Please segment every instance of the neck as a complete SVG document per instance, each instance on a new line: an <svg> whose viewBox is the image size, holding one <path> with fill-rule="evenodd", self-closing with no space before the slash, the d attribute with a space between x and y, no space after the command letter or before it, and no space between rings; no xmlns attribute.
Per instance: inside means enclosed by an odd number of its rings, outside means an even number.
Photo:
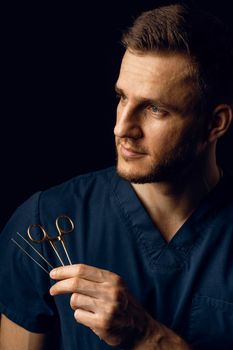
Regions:
<svg viewBox="0 0 233 350"><path fill-rule="evenodd" d="M221 175L214 155L214 158L206 160L195 166L185 171L179 178L171 182L164 182L144 184L132 184L133 187L139 198L147 210L152 220L160 230L166 240L170 240L179 228L197 207L202 199L215 187L219 180Z"/></svg>

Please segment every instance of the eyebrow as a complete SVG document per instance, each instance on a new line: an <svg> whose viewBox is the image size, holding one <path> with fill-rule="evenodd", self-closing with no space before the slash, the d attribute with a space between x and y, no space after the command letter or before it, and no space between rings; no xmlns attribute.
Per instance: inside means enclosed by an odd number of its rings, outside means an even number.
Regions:
<svg viewBox="0 0 233 350"><path fill-rule="evenodd" d="M118 87L116 83L114 87L116 93L120 95L125 95L124 90Z"/></svg>
<svg viewBox="0 0 233 350"><path fill-rule="evenodd" d="M170 109L175 110L177 109L173 106L166 103L161 100L152 98L148 98L140 97L139 99L142 104L153 104L157 106L159 106ZM126 95L123 89L117 86L117 82L115 85L115 91L116 93L121 95L126 96Z"/></svg>

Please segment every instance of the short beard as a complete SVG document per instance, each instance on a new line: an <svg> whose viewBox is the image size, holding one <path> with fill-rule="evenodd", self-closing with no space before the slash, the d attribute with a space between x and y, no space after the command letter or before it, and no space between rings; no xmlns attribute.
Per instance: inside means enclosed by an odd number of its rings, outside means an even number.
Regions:
<svg viewBox="0 0 233 350"><path fill-rule="evenodd" d="M189 143L185 143L179 146L178 149L173 150L171 153L158 164L151 164L147 172L143 175L137 173L127 172L119 168L117 164L117 172L119 176L133 184L141 184L163 182L172 182L181 180L182 175L184 171L190 168L194 165L195 161L198 157L198 148L197 143L193 144L191 139Z"/></svg>

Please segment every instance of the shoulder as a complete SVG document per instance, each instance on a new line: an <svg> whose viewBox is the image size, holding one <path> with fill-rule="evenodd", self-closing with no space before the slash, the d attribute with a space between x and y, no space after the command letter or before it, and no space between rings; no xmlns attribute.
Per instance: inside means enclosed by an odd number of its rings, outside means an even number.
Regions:
<svg viewBox="0 0 233 350"><path fill-rule="evenodd" d="M59 200L63 199L64 200L69 199L69 200L73 197L80 198L84 197L94 191L103 190L109 188L112 179L116 173L115 167L110 167L105 169L84 174L72 178L65 182L58 185L52 187L40 193L40 200L43 201Z"/></svg>
<svg viewBox="0 0 233 350"><path fill-rule="evenodd" d="M41 222L41 216L43 216L47 213L66 211L73 207L77 207L77 202L82 202L87 198L95 200L103 193L108 193L111 181L116 175L115 167L111 167L104 169L77 176L66 181L58 185L49 188L45 190L36 192L18 207L4 228L3 232L9 230L17 231L17 228L23 227L24 228L33 222Z"/></svg>
<svg viewBox="0 0 233 350"><path fill-rule="evenodd" d="M74 217L83 210L87 213L87 209L96 208L98 202L105 203L108 198L111 191L112 183L116 177L116 171L114 166L103 170L92 172L75 177L65 182L41 192L38 198L38 211L40 214L39 222L45 223L49 217L50 218L54 219L62 213Z"/></svg>

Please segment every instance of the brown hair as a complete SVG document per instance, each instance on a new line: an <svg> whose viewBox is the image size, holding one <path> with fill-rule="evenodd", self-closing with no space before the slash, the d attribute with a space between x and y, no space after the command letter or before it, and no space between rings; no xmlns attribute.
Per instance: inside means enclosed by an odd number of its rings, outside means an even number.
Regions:
<svg viewBox="0 0 233 350"><path fill-rule="evenodd" d="M136 19L133 25L123 35L122 42L126 49L143 52L150 51L160 51L171 53L181 53L190 56L198 85L201 102L204 109L214 108L217 104L225 103L233 105L233 43L232 36L228 28L218 19L214 16L205 12L199 10L195 10L180 4L174 4L157 8L143 13Z"/></svg>

